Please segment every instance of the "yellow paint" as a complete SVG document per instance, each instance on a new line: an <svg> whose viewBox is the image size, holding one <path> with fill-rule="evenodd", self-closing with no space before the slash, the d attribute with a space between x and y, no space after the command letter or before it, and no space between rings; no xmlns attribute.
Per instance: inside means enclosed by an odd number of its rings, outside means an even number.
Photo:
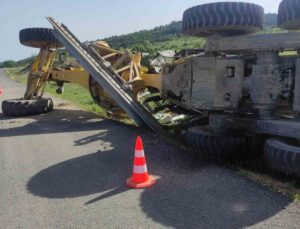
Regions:
<svg viewBox="0 0 300 229"><path fill-rule="evenodd" d="M42 89L48 79L55 58L56 52L51 50L46 47L42 48L41 48L39 53L37 57L31 67L31 70L28 76L27 84L27 88L24 97L26 99L31 99L35 96L39 96L39 94L43 95L43 91Z"/></svg>
<svg viewBox="0 0 300 229"><path fill-rule="evenodd" d="M53 69L51 72L51 80L66 81L66 82L78 84L88 89L89 89L89 78L90 74L84 69L82 68L76 67L68 70ZM161 75L159 74L151 74L143 73L142 71L141 77L144 82L146 87L150 87L157 88L159 91L161 88ZM122 73L122 76L124 80L128 80L129 71Z"/></svg>
<svg viewBox="0 0 300 229"><path fill-rule="evenodd" d="M161 90L161 83L162 85L161 79L161 75L159 74L149 74L143 73L142 75L141 73L141 78L142 78L144 82L146 87L152 87L158 89L160 92Z"/></svg>
<svg viewBox="0 0 300 229"><path fill-rule="evenodd" d="M89 89L89 73L84 69L80 67L72 67L68 69L60 69L54 68L51 72L51 80L55 80L64 81L66 82L78 84L86 88L87 89Z"/></svg>
<svg viewBox="0 0 300 229"><path fill-rule="evenodd" d="M58 68L51 68L56 55L56 51L52 51L47 47L42 47L31 68L31 71L28 77L26 95L25 93L25 98L31 98L39 92L48 80L57 81L61 81L71 83L78 84L90 90L90 74L83 68L79 66L78 67ZM101 56L107 58L106 61L108 61L120 72L120 76L127 82L132 85L133 93L135 96L145 87L152 87L161 90L161 74L148 74L148 69L140 65L142 57L141 53L132 53L129 49L123 52L112 49L106 42L98 41L92 44L93 46ZM101 90L101 96L107 100L111 100L103 89L99 86Z"/></svg>
<svg viewBox="0 0 300 229"><path fill-rule="evenodd" d="M112 49L106 42L100 41L96 41L98 42L93 43L93 47L95 47L103 56L115 53L118 58L116 59L109 59L112 65L122 58L126 59L130 59L137 67L140 79L141 78L144 82L145 87L150 87L157 88L159 91L161 88L161 74L148 74L148 69L142 66L141 65L141 61L142 57L141 53L132 53L128 50L122 52ZM51 72L51 80L59 80L79 84L83 86L89 90L89 73L80 67L73 67L69 69L53 69ZM130 68L119 74L126 82L130 81ZM119 68L124 67L124 66L119 66ZM126 58L123 58L125 54Z"/></svg>

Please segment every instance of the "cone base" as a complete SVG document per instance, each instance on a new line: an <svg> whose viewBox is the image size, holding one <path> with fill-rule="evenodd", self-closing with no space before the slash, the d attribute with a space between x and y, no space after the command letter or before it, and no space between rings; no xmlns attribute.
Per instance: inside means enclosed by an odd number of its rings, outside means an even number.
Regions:
<svg viewBox="0 0 300 229"><path fill-rule="evenodd" d="M152 186L156 183L156 179L152 176L149 175L149 177L148 181L141 183L134 183L132 180L132 178L127 179L126 182L127 187L135 189L140 189L153 187Z"/></svg>

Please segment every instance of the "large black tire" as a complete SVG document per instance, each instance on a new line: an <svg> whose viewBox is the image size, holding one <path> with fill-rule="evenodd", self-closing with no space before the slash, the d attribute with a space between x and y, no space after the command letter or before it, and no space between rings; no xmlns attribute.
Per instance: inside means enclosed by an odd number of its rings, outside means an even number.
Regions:
<svg viewBox="0 0 300 229"><path fill-rule="evenodd" d="M287 175L294 175L298 177L300 177L300 144L296 141L288 140L268 139L266 142L264 149L264 157L267 164L275 171L283 173Z"/></svg>
<svg viewBox="0 0 300 229"><path fill-rule="evenodd" d="M198 126L188 129L186 135L186 140L188 145L199 150L203 153L205 153L211 156L221 158L227 158L244 152L247 145L246 141L244 137L236 136L219 136L214 134L210 131L208 127L204 126Z"/></svg>
<svg viewBox="0 0 300 229"><path fill-rule="evenodd" d="M183 32L188 35L195 36L200 36L204 37L209 36L213 34L219 34L224 36L241 35L253 33L257 32L263 29L264 17L264 10L261 6L254 4L238 2L220 2L218 3L213 3L196 6L188 9L184 12L182 23L183 25Z"/></svg>
<svg viewBox="0 0 300 229"><path fill-rule="evenodd" d="M282 1L279 7L278 16L278 26L284 29L292 30L296 30L300 29L300 0L286 0Z"/></svg>
<svg viewBox="0 0 300 229"><path fill-rule="evenodd" d="M41 98L43 99L31 100L18 99L10 100L6 100L2 102L2 113L8 116L25 116L36 115L40 114L47 113L53 110L53 103L52 99L48 98Z"/></svg>
<svg viewBox="0 0 300 229"><path fill-rule="evenodd" d="M37 48L41 48L47 46L52 48L61 47L61 45L58 40L54 37L53 32L53 30L48 28L28 28L20 31L19 36L20 43L26 46Z"/></svg>
<svg viewBox="0 0 300 229"><path fill-rule="evenodd" d="M249 156L254 156L262 155L263 153L265 144L267 137L263 135L255 134L251 136L247 136L246 140L247 140L248 145L249 149Z"/></svg>

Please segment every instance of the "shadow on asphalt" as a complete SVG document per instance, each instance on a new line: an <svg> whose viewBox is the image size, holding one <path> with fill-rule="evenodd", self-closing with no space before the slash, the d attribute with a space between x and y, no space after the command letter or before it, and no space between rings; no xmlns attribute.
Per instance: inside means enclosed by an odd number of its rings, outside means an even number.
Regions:
<svg viewBox="0 0 300 229"><path fill-rule="evenodd" d="M95 114L79 110L56 109L52 112L47 114L33 116L29 116L25 117L27 123L23 125L6 129L0 129L0 137L4 137L46 134L53 133L74 132L103 129L107 128L113 124L121 126L126 126L128 125L112 120L107 120L95 115ZM13 124L16 124L24 122L24 118L20 117L8 117L0 113L0 122L9 122ZM135 128L134 126L130 126L130 128Z"/></svg>
<svg viewBox="0 0 300 229"><path fill-rule="evenodd" d="M265 220L279 212L289 204L290 200L261 186L235 174L231 171L216 166L207 160L193 155L188 155L172 146L150 142L152 138L145 134L144 140L148 166L152 174L162 177L153 188L144 190L141 195L140 205L145 214L155 221L163 225L178 228L241 228L255 224ZM54 198L59 199L80 197L95 194L100 195L84 203L87 207L91 204L101 204L101 200L115 196L128 190L123 183L131 174L132 167L134 139L139 131L132 126L129 128L119 123L106 120L90 121L97 117L89 112L66 110L56 110L55 112L42 116L33 116L34 122L18 127L7 129L0 129L0 136L12 136L33 135L37 134L109 129L109 131L96 134L74 141L75 147L83 147L88 144L100 140L107 143L111 146L109 151L90 152L91 154L65 161L47 168L34 175L27 183L27 190L34 195L46 198ZM120 138L129 139L128 144L120 145ZM10 119L1 116L0 121L9 121ZM54 121L57 125L53 125Z"/></svg>
<svg viewBox="0 0 300 229"><path fill-rule="evenodd" d="M146 215L162 225L178 228L241 228L255 224L275 215L291 202L288 199L261 186L235 174L231 171L215 166L208 161L192 155L187 155L171 146L166 145L152 144L148 136L144 136L145 149L150 173L162 177L152 189L145 189L141 195L140 205ZM101 204L101 200L129 191L124 184L125 180L131 175L134 138L137 132L128 128L112 128L106 134L102 133L74 141L76 147L100 140L109 143L113 150L102 152L95 152L88 155L76 158L54 165L39 172L28 181L27 188L32 194L46 198L74 198L99 193L99 196L84 203L86 205ZM120 135L130 139L128 143L123 146L119 144Z"/></svg>
<svg viewBox="0 0 300 229"><path fill-rule="evenodd" d="M37 174L28 182L27 187L30 192L41 197L52 198L71 198L90 195L93 194L110 191L116 195L127 190L126 188L122 189L125 180L130 174L127 172L131 170L127 165L131 165L131 158L118 153L115 149L111 151L94 153L67 161L53 166L46 169ZM98 200L109 197L109 193L105 193L103 196L96 198ZM120 190L117 193L113 190ZM91 200L89 203L95 202Z"/></svg>

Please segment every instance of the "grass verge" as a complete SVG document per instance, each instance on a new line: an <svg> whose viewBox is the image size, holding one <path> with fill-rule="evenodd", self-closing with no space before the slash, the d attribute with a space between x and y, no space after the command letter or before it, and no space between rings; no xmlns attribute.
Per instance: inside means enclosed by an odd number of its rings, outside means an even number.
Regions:
<svg viewBox="0 0 300 229"><path fill-rule="evenodd" d="M71 84L65 84L64 89L64 93L60 95L56 93L57 86L48 83L45 89L45 92L54 96L68 101L84 110L95 113L103 117L107 117L107 112L96 104L91 97L88 90L83 87L79 85ZM5 73L11 78L16 81L20 83L25 84L27 79L28 72L26 69L22 68L11 68L9 69L5 69ZM25 89L24 87L24 91L25 93Z"/></svg>
<svg viewBox="0 0 300 229"><path fill-rule="evenodd" d="M23 67L19 67L21 68L9 68L5 69L5 73L12 79L17 82L25 84L26 83L28 71Z"/></svg>
<svg viewBox="0 0 300 229"><path fill-rule="evenodd" d="M240 175L244 176L255 182L263 185L267 187L276 192L282 193L283 194L291 199L296 202L300 203L300 183L299 179L291 177L288 177L281 174L273 173L268 170L262 171L257 171L257 167L256 169L255 166L247 167L249 168L244 168L241 166L242 167L238 167L238 168ZM259 160L263 160L261 159L256 159Z"/></svg>
<svg viewBox="0 0 300 229"><path fill-rule="evenodd" d="M300 203L300 194L296 194L295 193L294 198L295 201Z"/></svg>

